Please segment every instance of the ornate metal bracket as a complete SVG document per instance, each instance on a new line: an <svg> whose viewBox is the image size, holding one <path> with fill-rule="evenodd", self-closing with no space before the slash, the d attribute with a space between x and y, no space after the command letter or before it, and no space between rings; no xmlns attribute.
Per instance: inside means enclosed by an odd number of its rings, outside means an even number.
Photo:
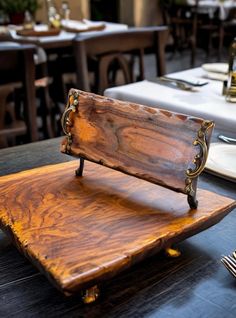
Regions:
<svg viewBox="0 0 236 318"><path fill-rule="evenodd" d="M200 146L200 151L195 157L193 161L195 165L194 169L189 168L186 172L187 177L185 181L186 187L185 186L185 191L188 196L188 202L190 206L190 208L197 208L198 202L196 199L196 179L201 172L203 171L205 164L207 160L208 152L208 145L206 135L207 137L207 131L215 125L212 121L204 121L201 126L197 134L197 138L196 139L193 143L194 146Z"/></svg>
<svg viewBox="0 0 236 318"><path fill-rule="evenodd" d="M61 121L62 128L64 133L67 137L66 152L69 153L70 153L70 151L72 143L72 135L69 129L68 131L68 128L72 126L72 123L70 119L70 113L72 112L76 112L77 109L76 108L79 102L78 100L79 96L79 92L74 90L71 90L69 94L68 102L66 106L65 110L62 116Z"/></svg>

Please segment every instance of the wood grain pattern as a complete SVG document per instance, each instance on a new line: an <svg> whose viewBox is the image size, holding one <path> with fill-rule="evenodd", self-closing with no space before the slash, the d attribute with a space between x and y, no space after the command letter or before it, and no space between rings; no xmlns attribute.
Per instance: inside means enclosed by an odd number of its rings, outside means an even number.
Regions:
<svg viewBox="0 0 236 318"><path fill-rule="evenodd" d="M84 177L80 178L74 176L73 172L77 167L78 161L43 167L0 178L0 214L1 226L14 240L18 248L36 264L57 287L67 294L72 293L106 279L110 278L131 265L169 245L201 231L214 224L224 217L236 205L234 200L203 190L199 189L199 208L191 212L181 193L171 193L171 198L169 190L107 168L88 162L85 168Z"/></svg>
<svg viewBox="0 0 236 318"><path fill-rule="evenodd" d="M180 114L127 102L123 102L94 94L77 91L79 95L75 113L71 112L69 116L70 124L67 128L72 135L72 144L69 153L74 156L83 158L135 176L180 192L185 193L186 183L186 171L190 168L194 169L196 165L192 164L196 154L200 152L199 147L195 147L193 143L203 122L202 119L190 117L186 115ZM61 148L64 153L67 142L65 138ZM208 144L211 134L212 128L210 128L206 139ZM73 96L70 96L70 104L73 104Z"/></svg>

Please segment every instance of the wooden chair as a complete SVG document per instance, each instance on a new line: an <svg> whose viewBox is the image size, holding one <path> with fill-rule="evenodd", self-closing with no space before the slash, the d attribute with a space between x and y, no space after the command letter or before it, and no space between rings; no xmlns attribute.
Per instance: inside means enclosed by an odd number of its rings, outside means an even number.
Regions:
<svg viewBox="0 0 236 318"><path fill-rule="evenodd" d="M218 13L216 11L216 16L210 16L208 12L202 12L199 6L199 0L196 0L194 5L190 5L184 0L180 5L180 1L171 0L169 1L165 1L163 0L161 4L163 13L163 20L165 24L169 26L170 30L170 34L172 35L174 52L177 51L181 51L185 48L191 48L191 59L190 63L191 67L194 67L196 58L196 50L198 45L206 47L207 54L209 55L211 51L212 47L213 37L218 37L218 56L220 60L220 57L222 48L221 33L221 25L220 21L216 17ZM204 39L206 39L205 43L199 43Z"/></svg>
<svg viewBox="0 0 236 318"><path fill-rule="evenodd" d="M236 20L236 8L233 8L229 10L229 13L226 19L222 21L221 20L220 29L219 48L219 57L221 60L222 50L225 43L226 47L228 47L233 40L235 36Z"/></svg>
<svg viewBox="0 0 236 318"><path fill-rule="evenodd" d="M2 146L7 146L6 137L13 137L25 134L26 133L28 141L34 141L38 140L37 124L36 119L36 108L35 87L34 83L35 77L35 69L34 60L35 46L31 45L9 46L4 46L3 43L0 47L0 70L1 74L0 79L0 89L1 101L0 110L1 114L0 119L0 137ZM20 87L23 89L24 97L24 108L23 113L24 119L24 123L20 120L14 120L9 126L5 127L5 114L6 100L8 95L11 90Z"/></svg>
<svg viewBox="0 0 236 318"><path fill-rule="evenodd" d="M181 51L185 48L191 47L191 65L193 66L195 63L196 41L195 33L196 31L196 16L198 0L195 6L189 6L184 0L182 3L172 0L166 1L162 0L161 3L161 7L163 16L163 20L164 24L169 26L170 30L170 34L172 38L173 44L173 48L174 52Z"/></svg>
<svg viewBox="0 0 236 318"><path fill-rule="evenodd" d="M77 87L89 91L93 91L102 94L107 87L116 85L115 78L118 69L121 70L124 77L124 83L130 83L138 80L142 80L145 78L144 67L144 54L147 52L154 52L156 58L157 76L165 74L165 42L167 35L167 27L152 27L128 29L124 31L107 33L95 35L79 36L74 41L74 52L76 63L77 83ZM134 72L134 59L138 58L139 74L135 79ZM95 88L91 87L89 76L89 71L93 71L95 79Z"/></svg>
<svg viewBox="0 0 236 318"><path fill-rule="evenodd" d="M0 64L1 78L0 82L1 116L1 143L3 147L7 146L7 137L14 137L26 134L27 136L27 141L33 141L38 139L37 122L35 117L37 117L37 110L42 120L42 128L44 138L48 138L53 136L52 129L52 116L51 101L49 96L47 70L46 60L41 57L40 50L31 45L22 45L18 43L10 42L2 42L0 55L1 59ZM10 93L13 93L15 105L10 105L7 103L7 99ZM5 115L10 112L10 122L6 124ZM39 106L36 111L36 97L37 95L40 101ZM22 115L21 108L22 103L23 105L23 113ZM30 54L26 54L30 49ZM28 113L30 116L28 119Z"/></svg>

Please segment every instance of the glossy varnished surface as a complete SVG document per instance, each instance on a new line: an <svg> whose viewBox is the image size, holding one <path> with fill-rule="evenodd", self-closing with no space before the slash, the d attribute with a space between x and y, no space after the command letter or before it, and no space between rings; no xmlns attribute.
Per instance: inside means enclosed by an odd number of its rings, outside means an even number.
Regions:
<svg viewBox="0 0 236 318"><path fill-rule="evenodd" d="M121 101L81 91L71 90L72 96L68 99L71 106L74 102L73 96L78 93L78 103L76 99L76 111L70 113L69 118L70 124L66 125L66 129L72 136L72 143L69 152L66 139L63 143L61 151L66 151L72 155L90 160L163 186L185 193L186 183L186 171L190 168L194 169L195 165L193 163L195 156L200 152L199 147L195 147L193 144L197 137L203 123L202 119L190 117L185 115L179 114L156 108L147 107L142 105ZM206 134L207 141L211 135L212 126Z"/></svg>
<svg viewBox="0 0 236 318"><path fill-rule="evenodd" d="M229 253L235 249L236 235L235 227L236 215L235 208L231 213L215 226L188 239L178 245L182 252L182 256L177 259L168 259L160 253L142 262L103 284L102 296L98 302L91 306L84 306L77 296L66 298L51 285L46 278L37 271L24 256L20 255L4 234L0 234L0 317L7 317L126 317L176 317L180 318L197 317L217 318L228 317L233 318L236 299L236 282L220 263L220 255ZM41 142L0 151L0 175L7 174L46 164L71 160L71 158L58 152L60 139ZM230 182L204 173L200 178L199 186L236 199L235 183Z"/></svg>
<svg viewBox="0 0 236 318"><path fill-rule="evenodd" d="M149 255L215 224L231 210L235 204L233 200L199 189L199 205L197 210L190 211L184 195L175 193L163 188L86 161L85 177L75 177L74 172L77 167L78 161L56 165L48 166L0 178L0 188L2 195L0 199L0 222L2 226L13 238L19 249L41 268L57 287L67 293L72 293L101 281L109 278Z"/></svg>

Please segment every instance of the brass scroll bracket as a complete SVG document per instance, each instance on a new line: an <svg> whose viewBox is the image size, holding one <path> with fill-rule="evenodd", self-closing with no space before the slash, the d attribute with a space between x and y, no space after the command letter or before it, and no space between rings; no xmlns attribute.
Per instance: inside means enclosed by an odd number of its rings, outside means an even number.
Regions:
<svg viewBox="0 0 236 318"><path fill-rule="evenodd" d="M63 131L67 138L67 142L65 146L65 150L67 154L70 154L71 150L72 140L73 142L73 137L71 131L72 123L70 118L70 114L71 112L75 112L77 111L77 107L79 103L79 91L77 90L71 89L69 93L68 103L67 104L64 112L62 116L61 123ZM80 164L79 168L75 171L76 176L82 176L83 172L84 164L84 159L80 157Z"/></svg>
<svg viewBox="0 0 236 318"><path fill-rule="evenodd" d="M195 166L193 169L189 168L186 172L186 176L187 176L185 180L186 187L185 188L185 192L188 196L188 202L190 206L191 209L196 209L198 205L198 201L196 199L196 190L197 178L204 168L207 160L208 152L208 148L209 148L207 140L207 134L208 130L214 126L214 122L212 121L203 121L199 130L197 134L197 138L194 140L193 145L195 146L199 146L200 150L198 154L194 158L193 162Z"/></svg>
<svg viewBox="0 0 236 318"><path fill-rule="evenodd" d="M67 104L64 112L61 119L61 123L63 131L67 138L67 143L65 149L68 154L70 153L72 142L72 135L70 129L72 125L72 123L70 117L70 113L72 112L76 112L77 110L77 106L79 103L79 99L78 101L79 96L79 92L76 90L71 89L69 93L68 103Z"/></svg>

